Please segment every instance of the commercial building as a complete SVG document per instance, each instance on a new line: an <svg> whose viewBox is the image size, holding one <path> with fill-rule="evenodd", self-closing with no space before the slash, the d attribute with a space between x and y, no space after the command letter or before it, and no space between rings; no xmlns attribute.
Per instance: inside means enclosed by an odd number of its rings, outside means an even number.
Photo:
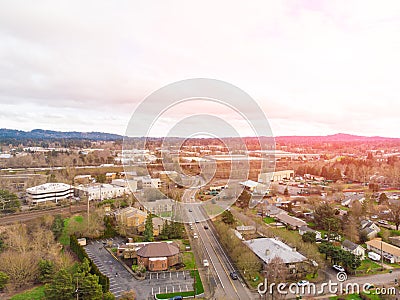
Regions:
<svg viewBox="0 0 400 300"><path fill-rule="evenodd" d="M269 172L264 173L260 173L258 176L258 182L261 183L278 182L282 180L288 180L294 177L294 170L285 170L281 171Z"/></svg>
<svg viewBox="0 0 400 300"><path fill-rule="evenodd" d="M88 185L82 185L75 187L75 189L80 197L84 196L88 198L88 200L102 200L115 198L123 196L131 193L130 188L126 187L117 186L109 184L92 184Z"/></svg>
<svg viewBox="0 0 400 300"><path fill-rule="evenodd" d="M74 191L72 186L64 183L46 183L41 185L40 185L26 189L26 199L28 203L32 205L36 205L41 203L45 203L49 201L57 203L58 201L72 197L74 196Z"/></svg>

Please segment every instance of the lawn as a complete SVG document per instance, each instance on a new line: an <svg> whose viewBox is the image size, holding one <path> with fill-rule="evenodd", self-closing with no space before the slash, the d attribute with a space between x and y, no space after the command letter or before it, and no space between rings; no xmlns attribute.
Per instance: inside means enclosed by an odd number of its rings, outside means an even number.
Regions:
<svg viewBox="0 0 400 300"><path fill-rule="evenodd" d="M183 262L185 265L185 269L189 270L194 269L196 265L194 256L193 252L189 251L191 252L183 252L182 255Z"/></svg>
<svg viewBox="0 0 400 300"><path fill-rule="evenodd" d="M275 223L275 219L271 217L266 217L262 220L267 224Z"/></svg>
<svg viewBox="0 0 400 300"><path fill-rule="evenodd" d="M380 269L382 267L379 264L369 259L366 259L361 261L361 265L357 268L357 271L363 271L367 273L368 273L376 269Z"/></svg>
<svg viewBox="0 0 400 300"><path fill-rule="evenodd" d="M44 298L44 286L40 286L32 289L16 295L9 299L12 300L39 300Z"/></svg>
<svg viewBox="0 0 400 300"><path fill-rule="evenodd" d="M68 227L69 225L70 218L66 218L65 220L64 218L64 227L63 232L59 240L59 241L62 245L67 246L70 244L70 239ZM81 216L75 216L74 219L77 223L82 223L83 221L83 217Z"/></svg>

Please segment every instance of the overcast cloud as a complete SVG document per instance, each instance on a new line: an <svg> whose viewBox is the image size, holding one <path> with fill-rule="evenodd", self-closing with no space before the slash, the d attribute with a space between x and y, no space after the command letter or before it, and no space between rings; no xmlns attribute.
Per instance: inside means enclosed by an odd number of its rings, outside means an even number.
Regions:
<svg viewBox="0 0 400 300"><path fill-rule="evenodd" d="M36 128L59 130L100 131L123 134L130 117L138 103L151 92L169 83L189 78L203 77L220 79L236 85L251 95L265 112L275 135L315 135L342 132L358 134L400 137L399 99L400 91L399 73L400 67L400 2L394 1L262 1L246 3L241 1L30 1L3 0L0 5L0 127L28 130ZM190 110L182 108L182 115L190 114Z"/></svg>

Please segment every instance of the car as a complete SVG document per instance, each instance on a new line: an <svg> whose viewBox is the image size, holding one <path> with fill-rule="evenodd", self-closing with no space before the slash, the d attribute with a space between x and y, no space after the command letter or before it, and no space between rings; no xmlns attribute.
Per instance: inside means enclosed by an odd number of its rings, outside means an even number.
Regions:
<svg viewBox="0 0 400 300"><path fill-rule="evenodd" d="M233 272L230 272L230 276L233 280L237 280L238 278L238 276L236 272L235 271L231 271Z"/></svg>
<svg viewBox="0 0 400 300"><path fill-rule="evenodd" d="M204 225L204 229L207 229L210 228L206 225Z"/></svg>
<svg viewBox="0 0 400 300"><path fill-rule="evenodd" d="M183 297L178 295L179 296L175 296L171 298L168 299L170 300L183 300Z"/></svg>
<svg viewBox="0 0 400 300"><path fill-rule="evenodd" d="M207 259L204 259L203 261L203 265L204 267L208 267L209 265L209 263Z"/></svg>
<svg viewBox="0 0 400 300"><path fill-rule="evenodd" d="M342 266L338 265L333 265L332 268L339 272L345 272L345 270Z"/></svg>
<svg viewBox="0 0 400 300"><path fill-rule="evenodd" d="M198 221L196 218L195 223L199 223L199 219Z"/></svg>
<svg viewBox="0 0 400 300"><path fill-rule="evenodd" d="M305 280L301 280L297 282L297 286L302 287L300 286L305 286L309 285L309 281Z"/></svg>
<svg viewBox="0 0 400 300"><path fill-rule="evenodd" d="M191 226L194 224L191 222L189 222L188 225Z"/></svg>
<svg viewBox="0 0 400 300"><path fill-rule="evenodd" d="M192 212L192 209L190 208L187 210L190 212Z"/></svg>
<svg viewBox="0 0 400 300"><path fill-rule="evenodd" d="M380 261L381 259L381 255L378 254L374 252L369 252L368 254L368 258L370 258L372 260L376 261Z"/></svg>
<svg viewBox="0 0 400 300"><path fill-rule="evenodd" d="M193 238L197 239L198 237L197 233L194 233Z"/></svg>
<svg viewBox="0 0 400 300"><path fill-rule="evenodd" d="M373 215L372 214L371 219L377 219L378 217L378 215Z"/></svg>
<svg viewBox="0 0 400 300"><path fill-rule="evenodd" d="M378 222L379 224L388 225L389 224L388 221L384 220L379 220Z"/></svg>

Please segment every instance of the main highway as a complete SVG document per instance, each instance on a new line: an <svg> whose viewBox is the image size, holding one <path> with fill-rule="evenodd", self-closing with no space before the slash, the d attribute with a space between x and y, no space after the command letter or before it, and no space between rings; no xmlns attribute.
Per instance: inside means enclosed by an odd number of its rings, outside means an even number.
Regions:
<svg viewBox="0 0 400 300"><path fill-rule="evenodd" d="M200 203L193 198L197 190L193 188L185 191L182 199L185 204L185 210L186 220L192 223L193 229L189 231L193 238L194 233L197 233L198 238L193 239L196 244L195 247L201 260L207 259L209 263L209 270L205 271L209 281L209 275L211 274L213 283L216 284L214 295L215 299L254 299L256 295L252 295L251 293L240 276L237 280L233 280L230 276L231 272L236 271L234 266L225 252L220 243L212 223L208 218Z"/></svg>

